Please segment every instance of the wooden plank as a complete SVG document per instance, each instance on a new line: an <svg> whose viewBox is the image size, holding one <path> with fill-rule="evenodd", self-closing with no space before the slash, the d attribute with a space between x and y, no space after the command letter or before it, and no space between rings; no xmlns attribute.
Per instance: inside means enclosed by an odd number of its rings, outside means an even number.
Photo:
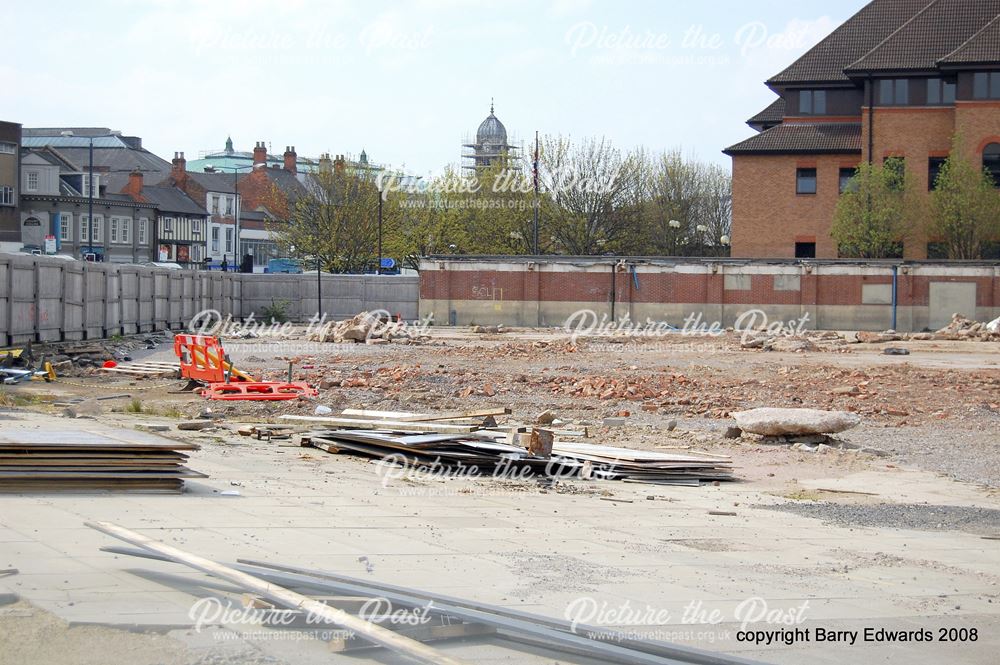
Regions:
<svg viewBox="0 0 1000 665"><path fill-rule="evenodd" d="M419 432L460 433L469 433L478 428L473 425L462 425L435 423L419 423L382 420L367 420L358 418L325 417L297 415L283 415L279 418L286 420L321 423L346 429L365 429Z"/></svg>
<svg viewBox="0 0 1000 665"><path fill-rule="evenodd" d="M285 588L264 581L249 574L159 542L138 533L107 522L87 522L87 526L134 545L165 556L174 561L228 581L288 608L300 609L329 622L347 629L379 645L428 665L468 665L467 661L450 656L416 641Z"/></svg>
<svg viewBox="0 0 1000 665"><path fill-rule="evenodd" d="M397 418L397 420L404 422L424 422L475 419L479 419L507 415L511 414L512 410L508 407L503 408L498 408L460 412L456 412L427 415L414 415Z"/></svg>

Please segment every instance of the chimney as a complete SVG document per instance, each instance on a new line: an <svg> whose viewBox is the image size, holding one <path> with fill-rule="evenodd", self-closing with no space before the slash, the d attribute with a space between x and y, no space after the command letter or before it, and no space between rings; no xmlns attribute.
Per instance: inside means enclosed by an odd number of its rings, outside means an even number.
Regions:
<svg viewBox="0 0 1000 665"><path fill-rule="evenodd" d="M267 155L266 144L263 142L257 142L253 152L253 165L264 164L267 162Z"/></svg>
<svg viewBox="0 0 1000 665"><path fill-rule="evenodd" d="M345 169L345 159L343 155L337 155L334 161L334 170L338 173L343 173Z"/></svg>
<svg viewBox="0 0 1000 665"><path fill-rule="evenodd" d="M171 177L174 182L180 189L185 190L187 178L186 161L183 152L175 152L172 162Z"/></svg>
<svg viewBox="0 0 1000 665"><path fill-rule="evenodd" d="M142 192L144 184L143 181L143 175L141 171L135 170L130 173L127 185L122 192L129 195L134 201L143 201Z"/></svg>
<svg viewBox="0 0 1000 665"><path fill-rule="evenodd" d="M329 173L332 169L332 164L331 159L329 153L324 153L320 156L319 163L319 168L320 172L325 173Z"/></svg>
<svg viewBox="0 0 1000 665"><path fill-rule="evenodd" d="M294 146L287 146L283 156L284 158L284 169L293 174L297 174L297 155Z"/></svg>

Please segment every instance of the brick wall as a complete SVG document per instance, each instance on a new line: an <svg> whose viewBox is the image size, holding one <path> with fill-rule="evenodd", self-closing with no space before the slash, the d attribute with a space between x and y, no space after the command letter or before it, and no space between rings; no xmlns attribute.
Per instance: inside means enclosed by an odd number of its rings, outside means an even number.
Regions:
<svg viewBox="0 0 1000 665"><path fill-rule="evenodd" d="M628 315L635 319L650 318L680 326L688 315L699 313L728 325L743 311L760 308L776 319L809 314L812 326L842 329L887 329L892 319L891 299L879 300L871 294L891 294L895 268L897 325L901 330L920 329L952 312L929 312L931 284L960 282L974 285L974 302L942 305L983 321L1000 315L1000 264L887 263L871 264L840 262L691 261L687 263L664 259L552 259L540 264L527 259L447 259L425 259L420 266L420 316L434 313L438 323L454 320L458 323L504 323L510 325L558 325L571 312L587 307L611 316Z"/></svg>
<svg viewBox="0 0 1000 665"><path fill-rule="evenodd" d="M797 156L791 155L735 156L733 160L733 212L732 253L733 257L780 258L795 258L795 242L816 242L816 258L837 258L837 252L829 232L839 195L839 173L841 168L855 168L861 160L857 154L838 155ZM796 173L798 168L817 168L817 194L801 195L796 193Z"/></svg>

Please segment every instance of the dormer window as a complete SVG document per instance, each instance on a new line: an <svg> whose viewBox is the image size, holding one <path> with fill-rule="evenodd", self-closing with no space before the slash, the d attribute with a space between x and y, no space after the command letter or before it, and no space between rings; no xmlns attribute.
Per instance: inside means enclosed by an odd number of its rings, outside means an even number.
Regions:
<svg viewBox="0 0 1000 665"><path fill-rule="evenodd" d="M939 78L932 78L927 81L927 105L953 105L956 100L956 83Z"/></svg>
<svg viewBox="0 0 1000 665"><path fill-rule="evenodd" d="M879 102L884 106L904 106L909 104L909 83L908 79L884 79L879 82Z"/></svg>
<svg viewBox="0 0 1000 665"><path fill-rule="evenodd" d="M974 74L974 99L1000 99L1000 72L995 72L989 73L982 72Z"/></svg>
<svg viewBox="0 0 1000 665"><path fill-rule="evenodd" d="M799 112L803 115L826 115L826 91L820 90L803 90L799 92Z"/></svg>

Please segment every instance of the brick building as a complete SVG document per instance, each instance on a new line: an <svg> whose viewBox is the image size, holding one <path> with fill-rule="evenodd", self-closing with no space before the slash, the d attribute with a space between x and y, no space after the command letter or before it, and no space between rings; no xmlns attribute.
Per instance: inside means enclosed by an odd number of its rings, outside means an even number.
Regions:
<svg viewBox="0 0 1000 665"><path fill-rule="evenodd" d="M837 258L838 253L829 231L839 196L858 164L900 156L922 190L931 190L939 165L949 154L955 133L961 135L965 150L1000 183L1000 0L874 0L767 84L780 97L748 122L759 134L723 151L733 158L733 212L732 257L781 258ZM904 258L917 259L936 255L935 239L917 236L904 245Z"/></svg>
<svg viewBox="0 0 1000 665"><path fill-rule="evenodd" d="M18 194L20 183L20 163L21 125L16 123L0 121L0 251L19 251L21 246L20 238L21 234L18 212Z"/></svg>

